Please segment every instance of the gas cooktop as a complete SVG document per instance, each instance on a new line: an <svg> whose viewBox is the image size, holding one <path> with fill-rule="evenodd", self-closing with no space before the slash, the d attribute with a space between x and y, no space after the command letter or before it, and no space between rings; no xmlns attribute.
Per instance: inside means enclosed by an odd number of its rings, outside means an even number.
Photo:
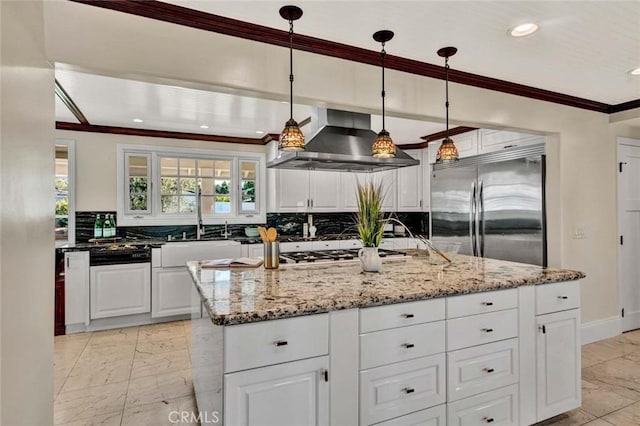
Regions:
<svg viewBox="0 0 640 426"><path fill-rule="evenodd" d="M339 249L337 250L322 250L297 252L281 253L280 258L280 264L303 264L325 262L340 262L352 260L357 260L359 249ZM379 249L378 253L381 258L394 259L400 259L404 258L408 255L402 252L391 250Z"/></svg>

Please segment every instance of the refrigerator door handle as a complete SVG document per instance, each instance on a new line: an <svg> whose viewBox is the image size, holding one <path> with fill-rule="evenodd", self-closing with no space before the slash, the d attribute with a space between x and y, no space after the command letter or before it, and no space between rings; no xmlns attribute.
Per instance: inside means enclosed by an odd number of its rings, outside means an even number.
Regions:
<svg viewBox="0 0 640 426"><path fill-rule="evenodd" d="M471 248L471 252L473 256L477 256L476 232L476 222L475 218L476 212L476 183L474 179L471 184L470 199L469 222L469 229Z"/></svg>
<svg viewBox="0 0 640 426"><path fill-rule="evenodd" d="M484 191L483 182L481 179L479 182L478 198L477 217L476 231L477 233L477 238L478 254L480 257L484 257L484 238L485 234L484 217Z"/></svg>

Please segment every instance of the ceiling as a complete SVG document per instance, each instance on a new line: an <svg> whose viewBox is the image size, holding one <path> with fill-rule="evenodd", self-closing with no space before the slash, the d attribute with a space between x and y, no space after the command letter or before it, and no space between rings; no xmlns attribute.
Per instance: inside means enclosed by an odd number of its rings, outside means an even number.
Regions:
<svg viewBox="0 0 640 426"><path fill-rule="evenodd" d="M61 69L56 69L56 78L90 123L96 125L126 127L251 138L262 138L263 133L280 133L289 115L289 103L166 85L96 75ZM444 124L391 117L387 117L386 127L390 131L395 142L399 144L422 142L419 137L444 130ZM56 121L79 122L56 96ZM294 116L299 122L312 115L312 106L294 104ZM371 122L373 131L381 130L381 116L372 114ZM312 124L302 127L305 133L311 133L316 127ZM139 118L144 122L133 122ZM203 130L202 125L210 126Z"/></svg>
<svg viewBox="0 0 640 426"><path fill-rule="evenodd" d="M435 64L443 63L435 51L444 46L455 45L460 51L449 63L455 69L611 104L618 104L640 98L640 76L631 76L629 71L640 66L640 1L376 1L312 1L298 0L294 3L304 8L304 15L295 25L295 32L373 50L380 49L370 36L379 29L394 30L397 36L387 44L387 53ZM229 1L176 0L167 2L190 8L284 30L289 26L278 14L278 9L285 4L281 1ZM541 26L537 33L518 39L507 36L507 29L530 20Z"/></svg>

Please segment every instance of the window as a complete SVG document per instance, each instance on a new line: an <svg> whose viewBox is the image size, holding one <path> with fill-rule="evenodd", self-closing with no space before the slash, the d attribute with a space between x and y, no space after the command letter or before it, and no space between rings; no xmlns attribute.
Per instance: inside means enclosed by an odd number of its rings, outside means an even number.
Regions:
<svg viewBox="0 0 640 426"><path fill-rule="evenodd" d="M55 180L54 184L55 200L55 239L57 244L72 243L76 241L74 237L75 223L74 194L74 145L72 141L57 140L55 150Z"/></svg>
<svg viewBox="0 0 640 426"><path fill-rule="evenodd" d="M200 202L204 223L249 223L263 221L266 214L264 203L260 201L260 186L263 182L264 170L264 154L233 153L171 148L155 148L143 146L119 146L119 175L123 176L122 194L118 196L118 212L123 211L123 217L119 219L119 225L190 224L194 222Z"/></svg>

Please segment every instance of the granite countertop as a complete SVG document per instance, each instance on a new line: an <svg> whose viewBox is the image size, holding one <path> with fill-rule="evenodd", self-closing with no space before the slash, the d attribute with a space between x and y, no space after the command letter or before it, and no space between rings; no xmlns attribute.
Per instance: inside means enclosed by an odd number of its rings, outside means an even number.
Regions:
<svg viewBox="0 0 640 426"><path fill-rule="evenodd" d="M460 255L452 256L453 263L447 265L439 258L425 256L426 251L408 250L413 257L403 260L393 260L383 261L382 271L378 273L363 273L359 262L352 262L282 267L275 270L266 270L262 267L253 269L200 269L200 262L188 262L187 266L214 325L230 325L320 313L343 309L367 307L456 295L519 287L523 285L531 285L574 280L586 277L580 272Z"/></svg>

